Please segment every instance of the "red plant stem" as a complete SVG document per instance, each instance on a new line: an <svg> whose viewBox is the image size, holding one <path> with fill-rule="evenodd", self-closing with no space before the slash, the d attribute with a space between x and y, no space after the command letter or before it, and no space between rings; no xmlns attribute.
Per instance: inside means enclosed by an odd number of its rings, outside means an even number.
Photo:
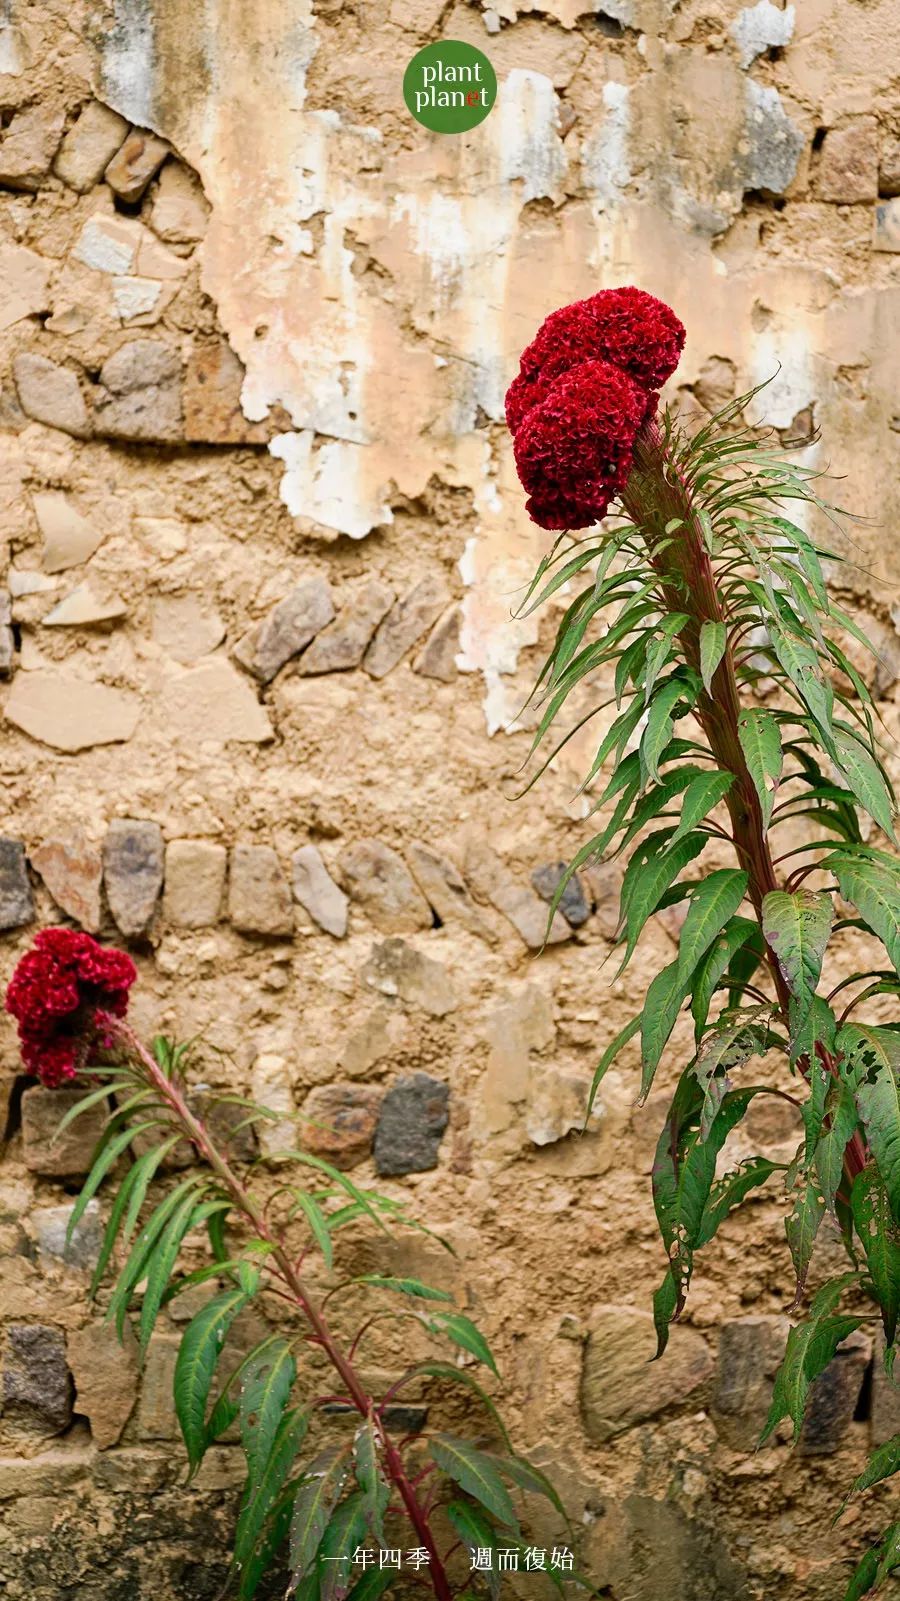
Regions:
<svg viewBox="0 0 900 1601"><path fill-rule="evenodd" d="M663 437L655 420L646 425L636 441L634 466L621 500L635 526L648 530L648 557L661 582L669 611L687 613L689 618L679 636L687 663L700 675L700 632L705 621L728 623L709 552L704 541L690 487L665 449ZM747 871L749 899L762 929L764 896L780 887L772 859L759 797L744 756L739 736L740 699L735 668L734 645L726 633L726 648L711 682L711 693L702 690L694 709L719 768L735 774L735 782L724 799L730 813L733 841L740 865ZM783 1021L787 1024L790 992L771 947L765 941L765 952ZM866 1144L857 1132L845 1151L845 1172L850 1183L867 1162ZM829 1074L838 1074L833 1058L819 1046L818 1053ZM682 520L674 538L666 539L665 527L675 519Z"/></svg>
<svg viewBox="0 0 900 1601"><path fill-rule="evenodd" d="M291 1259L271 1229L263 1207L257 1203L213 1143L204 1124L192 1112L178 1084L167 1078L134 1032L126 1023L112 1022L110 1030L137 1059L156 1090L183 1127L189 1139L234 1200L235 1207L247 1218L260 1238L272 1247L271 1255L297 1306L301 1309L316 1338L342 1380L351 1401L363 1418L373 1415L380 1434L387 1472L402 1500L421 1547L429 1552L429 1575L436 1601L452 1601L453 1593L425 1511L406 1472L401 1455L384 1426L371 1398L366 1392L349 1358L344 1354L321 1311L300 1278Z"/></svg>

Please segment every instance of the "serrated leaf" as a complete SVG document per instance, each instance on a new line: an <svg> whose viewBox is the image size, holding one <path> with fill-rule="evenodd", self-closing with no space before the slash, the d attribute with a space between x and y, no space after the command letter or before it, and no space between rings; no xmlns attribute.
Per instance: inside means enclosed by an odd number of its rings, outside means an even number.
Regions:
<svg viewBox="0 0 900 1601"><path fill-rule="evenodd" d="M727 637L726 625L724 621L708 620L703 623L700 633L700 656L701 676L707 693L712 693L712 680L725 652Z"/></svg>
<svg viewBox="0 0 900 1601"><path fill-rule="evenodd" d="M88 1293L89 1299L94 1300L112 1255L121 1229L123 1241L127 1246L131 1231L121 1225L126 1211L139 1211L151 1179L158 1165L179 1142L180 1135L174 1135L160 1146L149 1150L131 1166L114 1199Z"/></svg>
<svg viewBox="0 0 900 1601"><path fill-rule="evenodd" d="M246 1369L241 1386L240 1401L241 1436L248 1467L248 1480L251 1492L262 1477L296 1376L296 1365L290 1346L282 1339L271 1345Z"/></svg>
<svg viewBox="0 0 900 1601"><path fill-rule="evenodd" d="M686 679L676 676L669 679L657 689L651 700L646 726L639 747L642 769L648 778L654 782L660 782L659 759L671 740L676 708L683 702L683 709L678 715L685 715L696 700L696 692Z"/></svg>
<svg viewBox="0 0 900 1601"><path fill-rule="evenodd" d="M185 1179L164 1197L142 1227L131 1252L117 1279L106 1313L106 1320L111 1321L114 1317L121 1338L124 1327L124 1318L135 1289L146 1273L157 1242L169 1218L189 1192L200 1193L201 1181L195 1174Z"/></svg>
<svg viewBox="0 0 900 1601"><path fill-rule="evenodd" d="M463 1314L454 1312L429 1321L428 1326L434 1333L444 1335L483 1363L499 1378L499 1374L494 1357L486 1340L473 1322Z"/></svg>
<svg viewBox="0 0 900 1601"><path fill-rule="evenodd" d="M894 1343L900 1316L900 1231L893 1217L885 1188L876 1169L869 1164L854 1180L851 1196L851 1206L854 1224L860 1241L881 1312L888 1348Z"/></svg>
<svg viewBox="0 0 900 1601"><path fill-rule="evenodd" d="M779 968L791 993L793 1004L791 1022L792 1036L805 1025L820 977L825 950L831 931L833 912L831 897L823 892L799 891L792 893L775 889L764 897L762 922L764 935L777 960Z"/></svg>
<svg viewBox="0 0 900 1601"><path fill-rule="evenodd" d="M900 1433L883 1443L872 1452L866 1467L852 1485L845 1502L845 1506L851 1497L896 1474L900 1469Z"/></svg>
<svg viewBox="0 0 900 1601"><path fill-rule="evenodd" d="M473 1376L464 1369L457 1368L450 1363L433 1360L428 1360L418 1363L407 1371L406 1377L410 1379L419 1375L435 1377L463 1386L476 1396L488 1411L507 1449L511 1452L512 1448L505 1426L495 1405L488 1394Z"/></svg>
<svg viewBox="0 0 900 1601"><path fill-rule="evenodd" d="M352 1584L352 1555L366 1535L366 1516L364 1498L360 1493L353 1493L338 1506L331 1516L320 1545L317 1564L320 1568L320 1601L344 1601Z"/></svg>
<svg viewBox="0 0 900 1601"><path fill-rule="evenodd" d="M383 1518L390 1500L390 1489L381 1472L373 1417L370 1412L356 1434L353 1446L355 1474L364 1498L365 1520L381 1547L385 1545Z"/></svg>
<svg viewBox="0 0 900 1601"><path fill-rule="evenodd" d="M291 1519L292 1497L283 1495L271 1513L257 1546L238 1574L238 1591L239 1601L252 1601L262 1580L272 1572L279 1551L287 1538ZM301 1586L296 1592L296 1601L318 1601L318 1576L313 1574L314 1583Z"/></svg>
<svg viewBox="0 0 900 1601"><path fill-rule="evenodd" d="M664 1048L671 1034L690 983L690 976L681 975L677 959L663 969L653 980L648 990L641 1019L642 1070L640 1100L645 1100L650 1090Z"/></svg>
<svg viewBox="0 0 900 1601"><path fill-rule="evenodd" d="M701 1142L706 1140L724 1098L731 1088L729 1074L756 1054L763 1055L768 1047L768 1030L765 1023L750 1021L744 1018L714 1030L706 1036L691 1069L703 1093L699 1127Z"/></svg>
<svg viewBox="0 0 900 1601"><path fill-rule="evenodd" d="M517 1522L512 1502L490 1458L467 1441L447 1434L433 1436L429 1443L429 1451L437 1466L477 1500L504 1525L515 1530Z"/></svg>
<svg viewBox="0 0 900 1601"><path fill-rule="evenodd" d="M884 945L895 970L900 971L900 863L891 862L888 858L876 858L859 853L837 852L822 863L835 873L842 897L857 907L865 920Z"/></svg>
<svg viewBox="0 0 900 1601"><path fill-rule="evenodd" d="M139 1342L142 1355L146 1352L162 1303L163 1296L172 1275L184 1237L214 1211L225 1204L219 1201L202 1202L198 1207L195 1196L188 1194L173 1215L160 1237L159 1242L147 1265L147 1282L144 1290L139 1323Z"/></svg>
<svg viewBox="0 0 900 1601"><path fill-rule="evenodd" d="M662 831L651 836L635 849L624 874L621 895L621 911L626 924L627 946L620 971L626 966L647 920L657 908L663 896L686 866L700 855L708 841L706 833L695 832L682 839L671 849L668 845L668 831Z"/></svg>
<svg viewBox="0 0 900 1601"><path fill-rule="evenodd" d="M765 828L769 826L774 800L774 790L781 777L783 758L778 720L773 713L760 709L743 709L738 716L738 737L748 769L759 799Z"/></svg>
<svg viewBox="0 0 900 1601"><path fill-rule="evenodd" d="M508 1478L519 1488L529 1493L540 1495L548 1500L568 1524L569 1520L564 1506L556 1490L548 1478L538 1469L522 1457L515 1455L502 1456L495 1453L485 1453L494 1464L499 1474Z"/></svg>
<svg viewBox="0 0 900 1601"><path fill-rule="evenodd" d="M67 1229L66 1242L71 1243L74 1232L87 1207L109 1170L137 1136L155 1126L153 1121L145 1121L137 1125L121 1130L114 1138L102 1141L88 1176L71 1212Z"/></svg>
<svg viewBox="0 0 900 1601"><path fill-rule="evenodd" d="M785 1221L785 1229L796 1277L795 1306L799 1303L803 1294L814 1245L826 1209L824 1199L812 1178L808 1178L800 1186L791 1212Z"/></svg>
<svg viewBox="0 0 900 1601"><path fill-rule="evenodd" d="M773 648L779 663L813 718L825 735L831 738L834 694L830 682L824 677L816 650L798 638L777 628L770 628L770 635Z"/></svg>
<svg viewBox="0 0 900 1601"><path fill-rule="evenodd" d="M734 774L726 772L711 772L701 774L689 784L684 796L679 823L670 841L670 848L693 831L723 799L733 786Z"/></svg>
<svg viewBox="0 0 900 1601"><path fill-rule="evenodd" d="M396 1277L371 1274L356 1277L351 1282L357 1284L364 1284L417 1298L431 1301L452 1302L453 1296L446 1291L433 1288L412 1277Z"/></svg>
<svg viewBox="0 0 900 1601"><path fill-rule="evenodd" d="M378 1601L395 1579L395 1575L388 1569L369 1568L350 1590L347 1601Z"/></svg>
<svg viewBox="0 0 900 1601"><path fill-rule="evenodd" d="M692 976L697 965L713 941L738 909L746 893L749 875L741 870L728 868L714 871L696 885L691 893L689 909L681 930L679 942L678 969L680 978Z"/></svg>
<svg viewBox="0 0 900 1601"><path fill-rule="evenodd" d="M498 1544L497 1533L493 1525L479 1507L467 1502L453 1500L446 1507L448 1520L471 1555L480 1550L494 1551ZM485 1575L493 1601L498 1601L500 1593L500 1582L499 1569L495 1571L493 1563Z"/></svg>
<svg viewBox="0 0 900 1601"><path fill-rule="evenodd" d="M603 1054L593 1076L585 1115L584 1126L586 1128L592 1112L598 1089L606 1073L621 1050L640 1029L643 1014L639 1014L620 1030Z"/></svg>
<svg viewBox="0 0 900 1601"><path fill-rule="evenodd" d="M721 1224L752 1190L761 1187L775 1171L783 1171L783 1165L760 1156L747 1159L736 1168L715 1181L711 1187L704 1209L694 1249L698 1249L713 1239Z"/></svg>
<svg viewBox="0 0 900 1601"><path fill-rule="evenodd" d="M706 1026L712 998L720 980L729 968L735 954L744 947L753 943L761 956L764 948L759 925L753 920L741 917L733 917L713 942L693 977L691 1009L695 1024L695 1042L699 1044Z"/></svg>
<svg viewBox="0 0 900 1601"><path fill-rule="evenodd" d="M847 1023L839 1030L836 1046L846 1059L841 1066L842 1075L850 1080L866 1138L884 1184L895 1220L900 1224L900 1034L870 1025Z"/></svg>
<svg viewBox="0 0 900 1601"><path fill-rule="evenodd" d="M824 1285L813 1299L808 1317L790 1331L784 1358L777 1374L769 1413L760 1442L765 1443L784 1416L792 1419L795 1440L801 1429L810 1385L824 1370L843 1341L860 1326L861 1318L834 1312L840 1298L847 1286L858 1281L858 1274L848 1273Z"/></svg>
<svg viewBox="0 0 900 1601"><path fill-rule="evenodd" d="M347 1447L332 1446L322 1452L311 1465L300 1484L293 1506L290 1531L290 1562L292 1591L306 1577L314 1562L323 1535L342 1491L347 1473Z"/></svg>
<svg viewBox="0 0 900 1601"><path fill-rule="evenodd" d="M330 1236L327 1217L313 1197L303 1192L296 1192L296 1207L303 1212L311 1232L322 1253L326 1265L329 1270L333 1267L333 1243Z"/></svg>
<svg viewBox="0 0 900 1601"><path fill-rule="evenodd" d="M248 1482L234 1537L233 1561L241 1568L249 1562L269 1516L294 1467L299 1449L307 1433L309 1420L308 1413L296 1408L283 1414L280 1420L267 1458L257 1482Z"/></svg>
<svg viewBox="0 0 900 1601"><path fill-rule="evenodd" d="M892 840L896 841L893 821L895 809L892 795L876 762L861 742L848 732L839 727L834 729L834 744L838 768L845 782L863 808Z"/></svg>
<svg viewBox="0 0 900 1601"><path fill-rule="evenodd" d="M202 1459L206 1444L205 1416L208 1399L214 1373L230 1325L247 1300L243 1291L236 1286L208 1302L190 1322L180 1342L174 1373L174 1396L176 1413L187 1450L190 1469L195 1472Z"/></svg>
<svg viewBox="0 0 900 1601"><path fill-rule="evenodd" d="M844 1152L857 1126L857 1111L853 1093L847 1084L833 1081L828 1087L822 1109L823 1118L827 1114L829 1127L819 1137L814 1148L814 1162L825 1205L832 1212L843 1171ZM820 1063L818 1067L823 1081L826 1075ZM813 1084L819 1084L818 1072ZM809 1116L815 1117L815 1106Z"/></svg>

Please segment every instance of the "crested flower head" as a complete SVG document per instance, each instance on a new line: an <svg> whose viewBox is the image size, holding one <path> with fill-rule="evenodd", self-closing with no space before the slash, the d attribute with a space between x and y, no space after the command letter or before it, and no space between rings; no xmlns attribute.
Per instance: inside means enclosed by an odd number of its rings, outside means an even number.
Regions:
<svg viewBox="0 0 900 1601"><path fill-rule="evenodd" d="M520 369L506 395L506 418L514 437L518 476L531 496L527 506L533 519L545 528L585 527L600 518L628 478L636 433L655 411L658 389L676 368L686 331L669 306L634 286L604 291L551 312L521 356ZM558 469L549 460L554 451L562 453ZM634 404L636 391L644 397L639 408ZM598 384L606 386L606 398L596 392Z"/></svg>
<svg viewBox="0 0 900 1601"><path fill-rule="evenodd" d="M101 1035L104 1015L120 1017L126 1014L129 990L138 975L130 956L116 949L103 947L88 934L60 927L44 929L36 937L34 947L20 959L7 990L5 1007L16 1018L24 1065L51 1089L73 1078L90 1044Z"/></svg>

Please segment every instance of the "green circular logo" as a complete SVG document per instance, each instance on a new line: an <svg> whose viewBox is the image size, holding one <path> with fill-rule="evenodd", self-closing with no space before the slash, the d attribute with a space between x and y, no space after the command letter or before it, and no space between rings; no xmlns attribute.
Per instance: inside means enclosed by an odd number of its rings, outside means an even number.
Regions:
<svg viewBox="0 0 900 1601"><path fill-rule="evenodd" d="M487 56L474 46L457 40L446 40L427 45L413 57L404 73L403 92L407 107L418 122L431 131L456 134L470 130L483 121L494 105L497 93L496 74Z"/></svg>

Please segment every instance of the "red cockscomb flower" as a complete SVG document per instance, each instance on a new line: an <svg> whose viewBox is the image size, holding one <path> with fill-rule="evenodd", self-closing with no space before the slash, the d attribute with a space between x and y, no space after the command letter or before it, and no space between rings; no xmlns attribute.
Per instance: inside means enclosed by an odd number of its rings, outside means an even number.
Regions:
<svg viewBox="0 0 900 1601"><path fill-rule="evenodd" d="M129 989L138 975L130 957L119 949L103 947L89 935L61 927L42 930L36 937L34 947L19 961L7 990L5 1007L17 1020L23 1063L51 1089L74 1077L87 1045L95 1039L104 1015L122 1017L127 1011Z"/></svg>
<svg viewBox="0 0 900 1601"><path fill-rule="evenodd" d="M551 313L521 356L520 370L506 394L506 418L514 439L519 476L531 495L528 507L533 519L546 528L584 527L599 519L627 479L635 435L656 410L657 391L676 368L686 335L682 324L667 305L638 288L627 287L601 292ZM544 448L552 443L564 453L558 474L554 472ZM608 431L603 436L585 433L589 414ZM589 385L605 383L606 397L589 393ZM568 434L561 408L574 405ZM644 396L635 422L634 389ZM568 380L575 373L583 373L586 382L572 385Z"/></svg>

